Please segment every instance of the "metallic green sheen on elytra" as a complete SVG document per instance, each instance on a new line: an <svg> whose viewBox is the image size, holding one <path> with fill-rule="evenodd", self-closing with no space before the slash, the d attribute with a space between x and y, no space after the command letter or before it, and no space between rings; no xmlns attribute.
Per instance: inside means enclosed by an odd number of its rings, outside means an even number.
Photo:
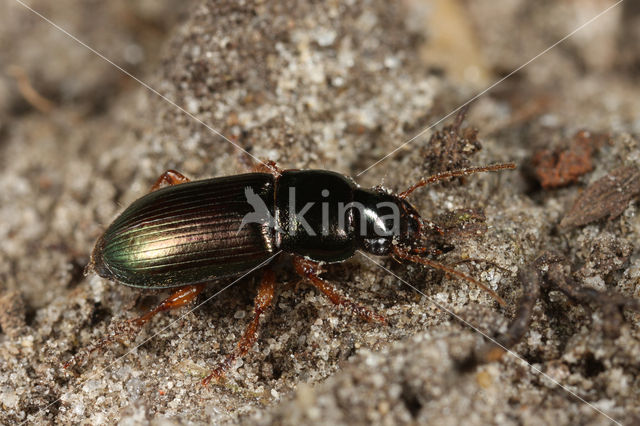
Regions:
<svg viewBox="0 0 640 426"><path fill-rule="evenodd" d="M275 176L264 173L250 173L242 175L215 178L185 183L156 190L135 201L111 224L97 243L91 257L91 263L99 275L129 286L144 288L166 288L195 284L226 277L237 276L260 265L274 254L272 229L260 224L248 223L240 230L243 217L254 210L245 198L245 188L249 187L264 200L267 206L273 206Z"/></svg>

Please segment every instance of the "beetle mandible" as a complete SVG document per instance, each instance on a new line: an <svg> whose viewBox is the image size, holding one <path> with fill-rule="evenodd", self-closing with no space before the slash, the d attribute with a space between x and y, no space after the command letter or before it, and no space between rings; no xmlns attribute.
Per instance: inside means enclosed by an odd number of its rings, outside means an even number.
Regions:
<svg viewBox="0 0 640 426"><path fill-rule="evenodd" d="M295 271L337 305L345 306L367 321L387 322L384 317L344 297L320 276L323 264L346 261L359 250L378 256L390 256L444 270L447 274L464 279L482 288L504 305L499 296L478 281L427 257L436 253L429 245L428 232L441 232L436 225L424 219L405 198L418 188L444 179L466 176L474 173L516 168L513 163L446 171L421 180L402 193L394 194L381 188L365 189L346 176L325 170L281 170L272 162L267 162L251 173L193 181L173 170L166 171L151 188L151 192L135 201L121 213L98 240L93 250L87 270L93 270L102 277L129 286L147 289L174 289L174 293L153 309L130 322L139 328L157 313L182 306L192 301L211 281L240 276L260 267L280 252L293 254ZM255 301L254 316L236 347L202 383L221 378L236 359L246 354L257 338L260 317L273 302L276 284L275 273L265 266Z"/></svg>

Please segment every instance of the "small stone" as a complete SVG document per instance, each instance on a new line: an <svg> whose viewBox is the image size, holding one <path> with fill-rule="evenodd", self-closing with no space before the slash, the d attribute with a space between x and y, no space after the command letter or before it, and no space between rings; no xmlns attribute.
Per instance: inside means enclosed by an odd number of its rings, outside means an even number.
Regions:
<svg viewBox="0 0 640 426"><path fill-rule="evenodd" d="M0 394L0 401L5 407L10 409L16 407L19 401L19 399L15 392L11 391L7 391Z"/></svg>

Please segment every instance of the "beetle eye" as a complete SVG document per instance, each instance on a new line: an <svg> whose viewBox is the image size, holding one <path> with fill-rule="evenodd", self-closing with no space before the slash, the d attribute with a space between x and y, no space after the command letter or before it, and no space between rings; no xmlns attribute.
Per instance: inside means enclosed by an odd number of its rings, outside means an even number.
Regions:
<svg viewBox="0 0 640 426"><path fill-rule="evenodd" d="M364 240L364 249L368 252L375 255L380 256L386 255L390 253L392 239L383 237L378 238L369 238Z"/></svg>

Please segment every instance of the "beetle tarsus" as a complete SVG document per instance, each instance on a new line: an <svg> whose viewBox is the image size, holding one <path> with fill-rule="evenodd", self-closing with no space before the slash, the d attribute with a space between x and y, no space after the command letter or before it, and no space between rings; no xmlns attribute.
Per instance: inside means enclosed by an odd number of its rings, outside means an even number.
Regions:
<svg viewBox="0 0 640 426"><path fill-rule="evenodd" d="M133 324L131 320L127 320L123 321L119 321L113 325L111 333L107 336L90 345L74 355L70 360L63 364L62 369L69 371L69 367L81 364L80 362L96 351L100 350L107 345L116 341L125 336L129 338L129 339L133 337L140 331L141 327Z"/></svg>
<svg viewBox="0 0 640 426"><path fill-rule="evenodd" d="M130 339L135 336L150 319L158 313L167 310L179 308L193 301L204 288L205 284L185 286L179 288L157 306L141 316L133 319L118 322L113 325L113 331L106 337L96 342L75 355L63 365L63 369L68 369L71 365L76 365L92 353L103 348L105 346L116 341L125 336Z"/></svg>
<svg viewBox="0 0 640 426"><path fill-rule="evenodd" d="M227 355L225 359L206 377L202 381L202 385L207 386L212 380L218 382L223 379L226 372L233 364L237 359L243 357L253 346L257 338L260 325L260 318L268 309L272 304L274 299L276 282L275 275L272 270L268 269L264 271L259 289L255 298L254 311L254 316L252 320L246 328L234 351Z"/></svg>

